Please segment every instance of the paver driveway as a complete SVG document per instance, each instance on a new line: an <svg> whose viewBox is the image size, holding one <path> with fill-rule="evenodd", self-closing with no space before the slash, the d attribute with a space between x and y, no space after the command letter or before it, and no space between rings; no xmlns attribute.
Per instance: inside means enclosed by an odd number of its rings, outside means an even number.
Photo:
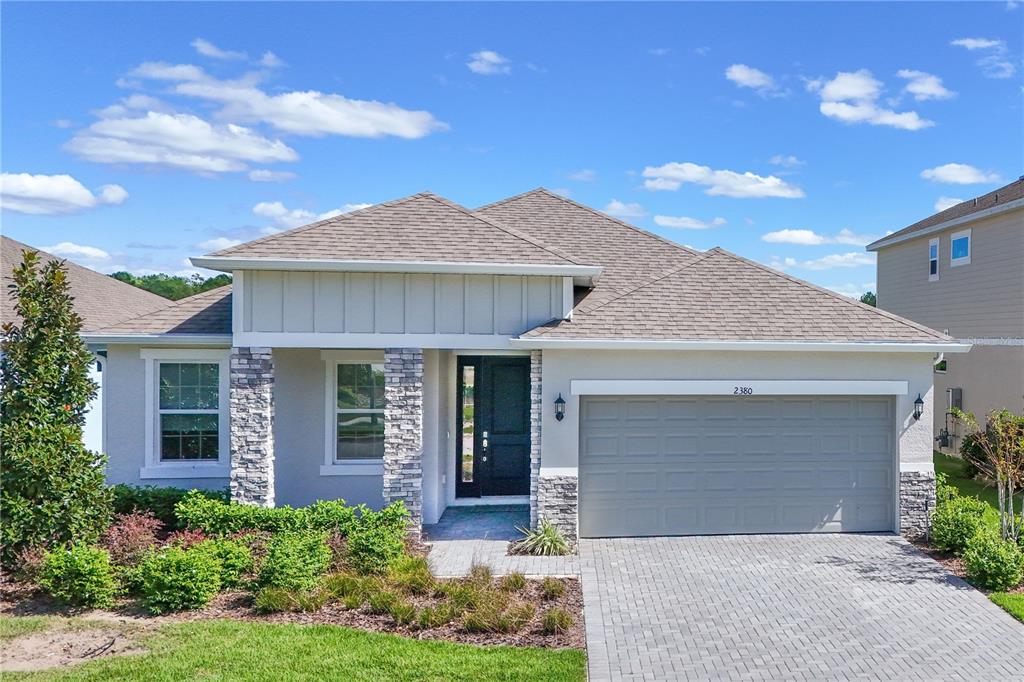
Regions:
<svg viewBox="0 0 1024 682"><path fill-rule="evenodd" d="M760 679L985 680L1024 680L1024 627L964 582L950 574L898 536L852 535L728 536L583 540L580 547L590 676L592 680Z"/></svg>

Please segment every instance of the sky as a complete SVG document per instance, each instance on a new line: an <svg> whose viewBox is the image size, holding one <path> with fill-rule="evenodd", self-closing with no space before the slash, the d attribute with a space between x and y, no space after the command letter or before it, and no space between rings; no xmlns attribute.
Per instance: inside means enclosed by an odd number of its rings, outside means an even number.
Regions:
<svg viewBox="0 0 1024 682"><path fill-rule="evenodd" d="M850 296L875 289L875 260L863 245L955 202L985 193L1024 174L1024 130L1022 102L1024 7L1003 1L962 3L418 4L238 3L2 4L1 216L3 234L102 271L191 273L190 257L366 205L429 190L471 208L543 186L695 249L721 247Z"/></svg>

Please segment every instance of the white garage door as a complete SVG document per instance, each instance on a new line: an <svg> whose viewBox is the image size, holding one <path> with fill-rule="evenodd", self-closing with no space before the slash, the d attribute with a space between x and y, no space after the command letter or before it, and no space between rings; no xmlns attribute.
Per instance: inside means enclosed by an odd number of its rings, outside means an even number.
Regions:
<svg viewBox="0 0 1024 682"><path fill-rule="evenodd" d="M889 531L894 527L894 427L891 397L788 396L743 398L680 396L586 396L581 399L579 533L585 537L743 533Z"/></svg>

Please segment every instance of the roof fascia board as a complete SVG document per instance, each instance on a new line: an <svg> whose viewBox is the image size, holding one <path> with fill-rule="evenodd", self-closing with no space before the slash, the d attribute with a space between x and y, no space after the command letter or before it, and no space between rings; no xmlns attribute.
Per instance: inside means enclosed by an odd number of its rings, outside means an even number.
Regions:
<svg viewBox="0 0 1024 682"><path fill-rule="evenodd" d="M983 219L1019 208L1024 208L1024 197L1006 203L953 219L909 233L900 236L890 237L884 237L866 246L866 250L873 251L910 240Z"/></svg>
<svg viewBox="0 0 1024 682"><path fill-rule="evenodd" d="M333 271L338 272L379 272L402 273L465 274L496 274L597 277L603 269L599 266L568 264L560 265L501 263L423 261L382 261L269 258L254 258L203 256L189 259L194 266L226 272L237 270Z"/></svg>
<svg viewBox="0 0 1024 682"><path fill-rule="evenodd" d="M143 345L209 345L232 346L232 334L175 334L171 333L163 334L110 334L82 333L81 337L87 344L120 344Z"/></svg>
<svg viewBox="0 0 1024 682"><path fill-rule="evenodd" d="M633 339L548 339L527 337L512 339L510 343L514 347L545 349L642 350L746 351L795 352L868 352L967 353L972 345L953 341L919 342L800 342L778 341L712 341Z"/></svg>

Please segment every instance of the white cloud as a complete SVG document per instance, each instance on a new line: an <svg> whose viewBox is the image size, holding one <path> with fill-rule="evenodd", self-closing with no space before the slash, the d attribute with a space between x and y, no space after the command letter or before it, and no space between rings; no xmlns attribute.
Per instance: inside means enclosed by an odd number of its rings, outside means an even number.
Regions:
<svg viewBox="0 0 1024 682"><path fill-rule="evenodd" d="M128 192L118 185L104 185L98 188L95 194L70 175L42 175L3 173L0 177L0 205L3 209L28 214L49 215L74 213L106 204L110 205L123 203L128 197Z"/></svg>
<svg viewBox="0 0 1024 682"><path fill-rule="evenodd" d="M655 56L665 56L671 53L671 48L663 47L658 48L652 48L648 49L648 53Z"/></svg>
<svg viewBox="0 0 1024 682"><path fill-rule="evenodd" d="M804 165L806 162L793 155L786 155L776 154L769 159L769 164L780 166L786 168L791 168Z"/></svg>
<svg viewBox="0 0 1024 682"><path fill-rule="evenodd" d="M223 50L207 40L200 38L196 38L191 42L191 46L201 55L215 59L230 60L240 60L248 58L246 53L237 51Z"/></svg>
<svg viewBox="0 0 1024 682"><path fill-rule="evenodd" d="M773 268L781 270L799 269L819 271L837 268L848 268L875 265L875 257L874 253L856 252L849 252L841 254L833 254L815 259L801 261L791 257L781 259L773 258L769 264Z"/></svg>
<svg viewBox="0 0 1024 682"><path fill-rule="evenodd" d="M195 245L198 248L203 250L208 253L222 250L241 244L241 240L224 237L217 237L199 243Z"/></svg>
<svg viewBox="0 0 1024 682"><path fill-rule="evenodd" d="M760 70L744 64L733 64L726 69L725 74L726 78L738 86L752 89L764 96L781 94L777 84L772 76Z"/></svg>
<svg viewBox="0 0 1024 682"><path fill-rule="evenodd" d="M915 100L919 101L948 99L954 97L956 93L945 88L940 77L922 71L903 69L897 72L898 76L908 81L905 91L913 96Z"/></svg>
<svg viewBox="0 0 1024 682"><path fill-rule="evenodd" d="M1006 57L1007 49L1004 40L981 38L962 38L951 41L951 45L963 47L970 51L980 51L986 54L977 59L976 64L981 68L983 75L989 78L1000 79L1011 78L1016 72L1016 66Z"/></svg>
<svg viewBox="0 0 1024 682"><path fill-rule="evenodd" d="M723 218L717 217L712 220L707 222L694 218L683 216L672 216L656 215L653 220L658 226L680 229L687 229L702 230L721 226L725 225L727 221Z"/></svg>
<svg viewBox="0 0 1024 682"><path fill-rule="evenodd" d="M62 129L67 129L73 127L74 123L68 119L57 119L51 122L53 126Z"/></svg>
<svg viewBox="0 0 1024 682"><path fill-rule="evenodd" d="M969 184L977 184L996 183L1002 181L998 173L986 172L967 164L949 163L937 167L923 170L920 174L922 178L939 183L968 185Z"/></svg>
<svg viewBox="0 0 1024 682"><path fill-rule="evenodd" d="M296 178L298 174L288 171L276 171L265 169L257 169L249 172L248 176L251 181L258 182L285 182Z"/></svg>
<svg viewBox="0 0 1024 682"><path fill-rule="evenodd" d="M268 68L277 68L284 65L284 61L279 58L276 54L270 51L267 51L260 57L259 64Z"/></svg>
<svg viewBox="0 0 1024 682"><path fill-rule="evenodd" d="M321 220L368 207L372 204L360 203L345 204L341 207L318 214L304 209L289 209L280 201L272 202L258 202L251 211L256 215L272 219L278 228L291 228Z"/></svg>
<svg viewBox="0 0 1024 682"><path fill-rule="evenodd" d="M482 75L492 75L507 74L511 72L511 67L507 58L495 51L491 50L481 50L470 55L470 60L466 64L470 71Z"/></svg>
<svg viewBox="0 0 1024 682"><path fill-rule="evenodd" d="M729 170L714 170L709 167L687 162L683 163L673 162L657 167L646 167L643 172L644 184L647 189L654 191L660 190L675 191L684 183L691 183L706 186L705 194L716 196L726 196L740 198L761 198L766 197L799 198L804 196L804 192L798 187L789 184L775 176L760 176L750 172L740 173Z"/></svg>
<svg viewBox="0 0 1024 682"><path fill-rule="evenodd" d="M875 241L876 237L857 234L848 229L843 228L835 236L823 235L807 229L785 229L767 233L761 236L761 240L770 243L783 243L801 245L811 245L838 244L864 246Z"/></svg>
<svg viewBox="0 0 1024 682"><path fill-rule="evenodd" d="M950 44L956 46L960 46L970 50L1001 48L1005 47L1005 43L1001 40L981 38L963 38L953 40Z"/></svg>
<svg viewBox="0 0 1024 682"><path fill-rule="evenodd" d="M188 80L199 80L206 77L205 72L198 66L187 64L172 64L165 62L159 61L157 62L144 62L130 72L130 75L140 78L155 80L179 81Z"/></svg>
<svg viewBox="0 0 1024 682"><path fill-rule="evenodd" d="M553 193L564 198L570 198L572 195L572 191L568 188L561 187L559 188L552 188L551 191Z"/></svg>
<svg viewBox="0 0 1024 682"><path fill-rule="evenodd" d="M920 117L916 111L897 112L879 106L877 101L881 94L883 84L874 78L870 71L863 69L855 72L839 72L832 80L818 79L806 80L807 89L817 93L821 99L819 110L823 115L847 123L865 123L888 126L906 130L918 130L932 126L934 122Z"/></svg>
<svg viewBox="0 0 1024 682"><path fill-rule="evenodd" d="M95 112L99 118L119 118L137 112L152 111L162 113L173 113L173 108L157 98L142 94L136 93L126 97L122 98L115 103Z"/></svg>
<svg viewBox="0 0 1024 682"><path fill-rule="evenodd" d="M54 245L41 247L43 251L74 260L99 261L105 261L110 259L110 254L102 249L96 247L85 245L80 245L69 241L65 241Z"/></svg>
<svg viewBox="0 0 1024 682"><path fill-rule="evenodd" d="M934 205L934 209L936 212L940 212L952 207L964 201L962 198L949 197L945 196L940 196L936 201Z"/></svg>
<svg viewBox="0 0 1024 682"><path fill-rule="evenodd" d="M205 120L189 114L167 114L150 111L143 116L102 119L80 132L65 145L66 150L82 158L95 162L161 165L208 173L215 173L247 170L247 162L266 163L298 160L298 153L279 140L268 139L248 128L232 124L214 126Z"/></svg>
<svg viewBox="0 0 1024 682"><path fill-rule="evenodd" d="M648 212L638 203L628 203L622 202L616 199L613 199L604 207L603 212L607 214L618 218L625 219L633 218L634 219L645 217Z"/></svg>
<svg viewBox="0 0 1024 682"><path fill-rule="evenodd" d="M582 170L574 171L567 176L571 180L586 182L594 182L597 178L597 171L590 169L580 169Z"/></svg>

